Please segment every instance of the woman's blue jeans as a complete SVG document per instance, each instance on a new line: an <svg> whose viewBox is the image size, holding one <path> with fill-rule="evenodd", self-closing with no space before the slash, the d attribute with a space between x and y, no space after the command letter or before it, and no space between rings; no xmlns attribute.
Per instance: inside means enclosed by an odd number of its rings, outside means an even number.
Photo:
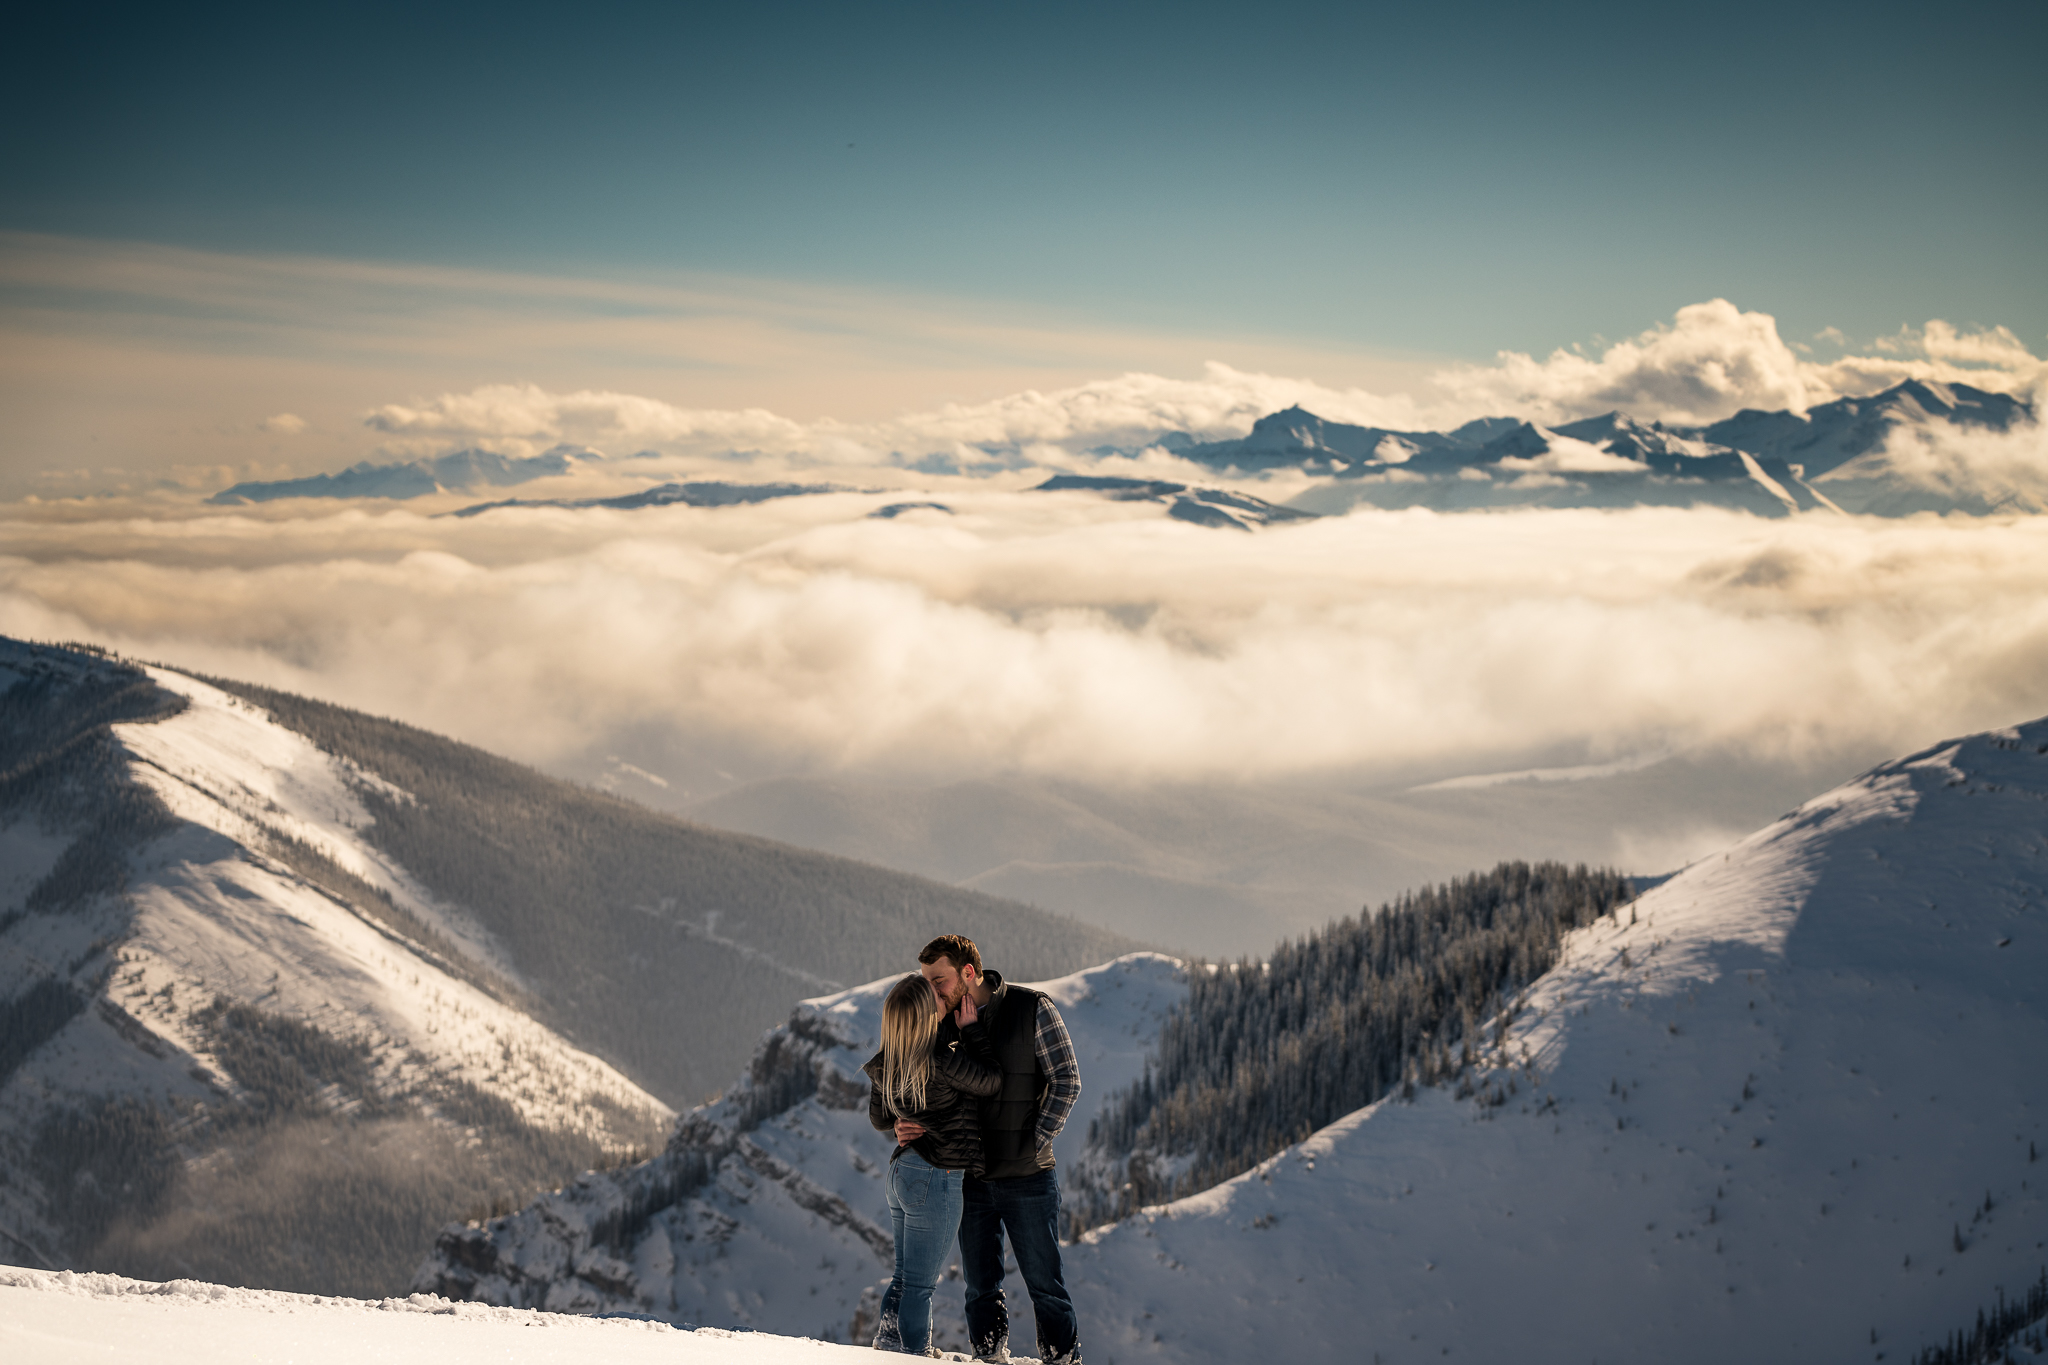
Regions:
<svg viewBox="0 0 2048 1365"><path fill-rule="evenodd" d="M963 1205L963 1171L936 1169L913 1150L905 1150L889 1167L887 1195L894 1246L894 1275L881 1304L875 1348L924 1355L932 1339L932 1297L947 1255L957 1236Z"/></svg>

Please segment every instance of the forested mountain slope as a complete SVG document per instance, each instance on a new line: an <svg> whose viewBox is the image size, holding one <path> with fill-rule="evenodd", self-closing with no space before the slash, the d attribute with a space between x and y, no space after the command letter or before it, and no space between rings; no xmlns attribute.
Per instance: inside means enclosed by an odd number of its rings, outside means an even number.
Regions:
<svg viewBox="0 0 2048 1365"><path fill-rule="evenodd" d="M1489 1050L1488 1023L1496 1029L1523 992L1556 963L1562 939L1634 899L1634 884L1612 871L1513 863L1402 895L1397 901L1281 945L1265 961L1243 961L1193 975L1187 999L1168 1016L1141 1082L1109 1097L1089 1125L1087 1150L1066 1181L1070 1216L1089 1226L1169 1198L1209 1188L1394 1089L1458 1078L1471 1094L1472 1063Z"/></svg>

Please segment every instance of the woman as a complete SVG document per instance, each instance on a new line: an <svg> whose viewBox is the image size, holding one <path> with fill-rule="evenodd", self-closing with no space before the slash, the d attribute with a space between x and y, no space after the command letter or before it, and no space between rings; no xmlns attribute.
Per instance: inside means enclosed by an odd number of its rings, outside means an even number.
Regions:
<svg viewBox="0 0 2048 1365"><path fill-rule="evenodd" d="M956 1237L963 1207L963 1178L983 1170L976 1099L996 1095L1002 1078L970 991L953 1017L944 1016L936 993L923 977L912 973L895 984L883 1003L880 1051L862 1068L872 1079L869 1116L875 1129L893 1132L899 1119L916 1122L924 1132L892 1153L887 1196L895 1247L894 1277L882 1302L875 1348L931 1355L931 1299L946 1256Z"/></svg>

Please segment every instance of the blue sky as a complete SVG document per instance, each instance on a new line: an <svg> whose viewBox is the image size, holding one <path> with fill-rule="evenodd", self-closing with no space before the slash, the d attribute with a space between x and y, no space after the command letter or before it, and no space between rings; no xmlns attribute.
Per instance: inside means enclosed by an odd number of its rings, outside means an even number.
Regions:
<svg viewBox="0 0 2048 1365"><path fill-rule="evenodd" d="M1452 3L1423 6L888 5L640 6L50 7L15 21L0 158L8 189L0 229L242 252L286 253L617 279L687 274L970 300L1103 326L1297 339L1329 346L1472 358L1629 334L1714 295L1774 313L1788 338L1834 326L1861 338L1932 318L2009 327L2035 349L2047 334L2048 84L2038 73L2048 11L2025 5L1522 6Z"/></svg>

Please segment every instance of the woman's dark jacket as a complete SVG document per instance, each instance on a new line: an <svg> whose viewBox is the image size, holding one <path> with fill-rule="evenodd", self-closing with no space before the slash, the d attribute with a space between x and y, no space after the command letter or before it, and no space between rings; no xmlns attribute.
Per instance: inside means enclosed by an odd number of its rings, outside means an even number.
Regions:
<svg viewBox="0 0 2048 1365"><path fill-rule="evenodd" d="M937 1169L964 1170L978 1178L984 1170L977 1101L997 1095L1003 1079L985 1028L979 1021L958 1029L949 1016L942 1022L934 1042L933 1065L927 1088L927 1107L921 1112L900 1114L889 1106L882 1089L883 1059L879 1052L861 1068L872 1080L868 1112L872 1124L878 1131L892 1131L899 1116L921 1124L927 1131L907 1146ZM891 1155L892 1161L907 1148L900 1144Z"/></svg>

